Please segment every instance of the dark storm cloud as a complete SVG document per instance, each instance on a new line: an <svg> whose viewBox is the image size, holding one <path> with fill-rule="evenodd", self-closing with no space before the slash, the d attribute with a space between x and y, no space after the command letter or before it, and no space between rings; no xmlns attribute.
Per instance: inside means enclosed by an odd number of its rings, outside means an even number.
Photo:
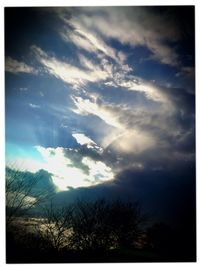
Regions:
<svg viewBox="0 0 200 267"><path fill-rule="evenodd" d="M125 171L119 175L117 179L117 183L122 186L122 183L126 187L132 189L132 195L137 198L147 206L147 210L154 212L155 216L161 215L170 218L175 221L183 216L183 212L185 208L185 213L190 213L189 207L195 203L195 187L194 183L195 179L195 169L193 164L191 165L186 163L185 166L181 166L174 168L169 171L165 169L163 170L153 170L148 169L144 171L133 171L129 170Z"/></svg>
<svg viewBox="0 0 200 267"><path fill-rule="evenodd" d="M89 167L86 165L82 163L83 156L84 154L84 156L88 154L89 153L84 153L84 152L82 154L82 150L81 148L77 149L74 149L76 150L70 149L66 149L64 152L65 157L69 158L71 160L72 164L71 164L73 167L80 168L84 173L88 175L89 173ZM88 150L86 148L85 152ZM83 149L84 151L84 147Z"/></svg>
<svg viewBox="0 0 200 267"><path fill-rule="evenodd" d="M103 160L103 156L96 151L97 150L92 149L88 149L87 145L82 145L81 147L80 145L78 149L77 147L77 151L79 155L79 156L84 157L88 157L96 161Z"/></svg>
<svg viewBox="0 0 200 267"><path fill-rule="evenodd" d="M178 224L189 215L194 216L191 218L191 222L195 215L194 208L192 211L190 207L194 207L195 199L195 187L194 183L195 179L195 172L194 165L191 166L186 164L186 165L169 171L163 170L153 170L149 169L143 170L126 170L119 174L113 182L109 182L105 184L87 188L81 188L65 192L57 193L54 200L57 205L65 205L77 200L77 199L94 201L95 199L104 198L110 200L120 199L124 201L139 201L144 212L148 214L150 219L163 220L172 223Z"/></svg>

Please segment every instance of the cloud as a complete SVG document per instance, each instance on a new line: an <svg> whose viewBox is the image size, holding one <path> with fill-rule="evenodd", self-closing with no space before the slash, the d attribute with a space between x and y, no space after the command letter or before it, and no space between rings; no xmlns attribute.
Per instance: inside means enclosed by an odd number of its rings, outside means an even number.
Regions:
<svg viewBox="0 0 200 267"><path fill-rule="evenodd" d="M121 51L117 52L114 48L106 44L106 43L96 32L89 30L85 27L79 21L75 19L71 20L67 20L61 16L63 20L67 25L71 26L72 29L70 31L69 27L65 27L59 32L62 39L68 42L70 41L79 48L81 48L91 53L96 53L97 57L101 57L101 53L102 54L107 57L111 58L116 62L120 64L121 64L125 61L126 57L126 55Z"/></svg>
<svg viewBox="0 0 200 267"><path fill-rule="evenodd" d="M128 44L134 47L137 46L143 46L149 49L152 54L151 58L159 61L164 64L175 66L179 63L178 55L175 50L175 49L168 45L168 42L175 43L180 39L180 32L174 18L166 13L159 14L149 7L106 7L89 7L76 10L74 15L72 9L70 15L67 20L64 11L59 16L67 23L73 26L80 36L73 39L77 39L73 41L78 45L92 51L92 47L83 43L83 38L105 54L114 58L116 57L115 53L107 48L103 42L102 44L102 38L100 41L95 37L98 33L106 39L114 38L123 44ZM79 45L80 38L82 38L82 41Z"/></svg>
<svg viewBox="0 0 200 267"><path fill-rule="evenodd" d="M76 155L77 151L58 147L59 148L50 148L36 147L46 162L46 168L48 172L52 173L52 177L53 181L57 187L61 190L67 190L71 187L74 188L83 187L87 187L99 184L113 179L114 175L110 167L109 167L103 162L99 161L95 161L91 158L87 157L81 157L81 165L77 167L77 161L73 162L72 157L67 157L68 153L70 154L70 151ZM82 167L83 165L87 168L87 174Z"/></svg>
<svg viewBox="0 0 200 267"><path fill-rule="evenodd" d="M73 99L75 104L77 108L76 112L80 114L85 115L91 114L96 116L103 120L107 124L113 127L102 141L102 147L107 148L115 150L115 152L137 154L149 149L156 145L155 137L151 136L151 134L142 130L136 124L133 129L132 125L135 121L132 121L129 126L129 121L134 120L130 113L131 111L126 109L126 110L121 107L113 107L112 105L98 104L98 102L93 101L93 102L88 99L83 99L81 97ZM123 119L127 118L126 114L129 114L128 121Z"/></svg>
<svg viewBox="0 0 200 267"><path fill-rule="evenodd" d="M72 99L77 109L73 109L74 112L78 114L86 115L91 114L96 116L103 120L103 121L109 125L119 129L122 129L123 127L121 123L115 117L106 107L107 106L102 105L102 106L95 102L96 101L92 101L89 99L84 99L81 97L72 97Z"/></svg>
<svg viewBox="0 0 200 267"><path fill-rule="evenodd" d="M18 159L10 160L6 163L7 167L8 167L12 169L16 169L21 171L24 172L28 171L34 173L44 168L44 162L39 161L31 158L25 157L27 158L21 157L16 158Z"/></svg>
<svg viewBox="0 0 200 267"><path fill-rule="evenodd" d="M32 48L35 52L37 58L47 69L49 73L53 75L57 78L67 83L72 85L73 88L79 88L83 90L83 86L88 86L88 83L94 83L94 84L98 82L104 86L109 87L113 86L120 90L125 90L138 92L144 95L148 100L163 104L163 108L167 110L173 110L173 105L171 100L162 88L161 88L154 83L148 82L136 76L130 75L126 72L129 72L129 66L123 65L118 67L110 62L105 58L102 59L98 62L94 62L90 59L81 54L78 55L82 67L77 67L49 56L43 51L39 47L33 46ZM103 116L102 119L107 123L115 127L120 128L119 122L115 120L113 116L111 117L108 110L101 108L95 105L91 102L83 99L75 96L71 98L78 108L75 112L80 113L84 111L91 114ZM101 112L98 110L101 109ZM85 93L87 95L86 90Z"/></svg>
<svg viewBox="0 0 200 267"><path fill-rule="evenodd" d="M129 129L118 136L113 140L112 141L110 145L115 151L118 151L122 153L131 153L132 155L137 154L141 154L141 153L150 149L156 145L156 139L148 133L143 131L133 130Z"/></svg>
<svg viewBox="0 0 200 267"><path fill-rule="evenodd" d="M37 173L43 171L45 171L49 173L53 182L57 189L62 191L71 188L88 187L100 184L114 179L114 174L111 168L99 158L92 159L91 149L93 152L93 147L87 147L83 150L79 149L67 148L60 147L54 148L49 147L47 148L41 146L37 146L36 148L42 157L42 161L35 160L30 158L22 159L18 158L14 163L15 168L20 171L27 172ZM11 168L13 167L13 162L11 162L6 165Z"/></svg>
<svg viewBox="0 0 200 267"><path fill-rule="evenodd" d="M73 133L72 135L76 140L78 144L82 145L86 145L86 147L90 149L94 149L96 151L101 152L99 153L103 152L103 149L100 147L92 140L84 134L80 133Z"/></svg>
<svg viewBox="0 0 200 267"><path fill-rule="evenodd" d="M154 170L150 168L140 168L136 169L132 168L121 171L112 183L100 184L97 186L89 188L82 188L65 192L59 192L55 197L55 202L58 206L73 202L79 199L93 201L99 198L104 198L112 201L119 198L123 201L138 201L142 204L143 212L151 215L154 219L172 223L174 224L177 219L177 226L180 227L180 225L187 221L185 218L189 218L192 223L194 217L191 217L195 209L190 208L195 206L195 170L194 166L190 167L189 164L179 165L179 168L172 168L171 170L163 169Z"/></svg>
<svg viewBox="0 0 200 267"><path fill-rule="evenodd" d="M84 49L90 52L95 52L99 51L112 58L117 62L123 62L126 56L121 56L112 48L105 43L109 40L115 39L122 44L128 44L133 47L138 46L142 46L148 49L151 53L150 59L159 61L164 64L175 66L179 64L179 57L173 45L182 38L178 23L176 23L176 17L166 11L159 14L156 10L150 7L89 7L85 8L81 8L71 9L70 8L66 9L62 8L53 10L58 14L59 17L68 27L60 31L60 34L65 41L71 40L75 45Z"/></svg>
<svg viewBox="0 0 200 267"><path fill-rule="evenodd" d="M163 103L158 101L159 104L153 106L149 105L145 102L138 106L134 106L132 103L124 105L120 104L106 102L103 96L90 94L88 97L71 97L76 107L73 111L82 116L87 116L92 115L101 120L106 124L101 126L107 129L106 135L100 137L100 143L104 150L103 157L112 164L113 168L118 171L128 167L151 165L156 168L168 162L168 166L173 164L173 161L179 162L184 161L192 161L194 157L192 150L193 144L184 138L189 135L194 141L194 137L191 132L191 128L193 124L191 115L191 111L187 111L186 96L188 101L188 94L182 90L182 96L177 91L178 89L162 88L165 92L162 99ZM183 143L187 143L187 151L182 151ZM98 133L98 127L92 130L95 137ZM160 89L155 87L155 92L159 95ZM150 103L153 101L147 98ZM118 158L122 157L119 161ZM152 84L153 91L154 88Z"/></svg>
<svg viewBox="0 0 200 267"><path fill-rule="evenodd" d="M10 188L8 188L9 200L8 204L11 202L15 194L11 191L15 188L14 184L17 183L17 179L19 179L23 186L21 187L19 197L17 201L21 201L23 198L27 206L27 207L35 202L38 197L42 195L40 194L52 196L52 193L55 193L56 188L52 181L51 176L51 174L46 171L42 170L36 170L32 172L19 168L19 167L16 162L15 164L14 164L10 167L6 166L6 179L13 181L14 185ZM18 205L18 203L14 203L14 205ZM27 193L27 189L30 189L28 190L28 195Z"/></svg>
<svg viewBox="0 0 200 267"><path fill-rule="evenodd" d="M68 43L71 42L78 48L80 48L90 53L91 58L96 59L95 65L90 63L88 65L88 59L81 54L79 56L80 62L91 70L96 69L98 65L110 75L107 78L113 77L113 66L117 72L120 70L127 73L133 70L128 64L124 64L127 59L127 55L123 51L115 49L113 46L109 45L107 40L97 31L89 29L86 25L79 21L79 16L77 17L70 16L66 16L65 9L55 9L55 11L64 23L65 26L59 31L61 38ZM70 8L68 11L74 13Z"/></svg>
<svg viewBox="0 0 200 267"><path fill-rule="evenodd" d="M132 69L127 65L123 64L119 66L110 62L107 58L98 59L98 61L93 62L92 60L81 54L78 54L81 67L77 67L63 61L59 60L55 57L51 57L46 54L43 50L36 46L31 46L39 62L43 64L47 69L49 73L53 75L57 78L71 85L75 88L79 87L80 88L87 85L91 83L101 82L101 84L108 87L112 86L117 88L120 90L124 89L124 90L140 92L144 94L146 98L147 98L156 102L166 103L170 105L170 100L167 95L164 91L154 84L146 81L136 76L130 75L127 73Z"/></svg>
<svg viewBox="0 0 200 267"><path fill-rule="evenodd" d="M90 61L90 64L92 64L93 68L90 67L90 69L86 70L82 68L79 68L68 63L57 59L56 57L51 57L46 54L43 50L36 46L32 46L32 49L34 52L38 61L45 67L50 74L63 81L75 87L87 84L89 82L97 82L102 80L106 80L109 76L109 74L105 70L100 67L99 68L97 65L93 65Z"/></svg>
<svg viewBox="0 0 200 267"><path fill-rule="evenodd" d="M80 145L88 144L89 145L91 144L92 145L96 143L93 141L88 137L81 133L75 133L73 134L72 135Z"/></svg>
<svg viewBox="0 0 200 267"><path fill-rule="evenodd" d="M125 131L125 130L137 128L143 125L147 125L151 124L153 126L162 127L163 125L162 120L174 115L174 108L171 109L171 106L167 104L159 105L151 107L146 104L146 102L142 103L138 106L137 105L133 106L133 103L119 104L114 103L116 102L110 103L106 102L104 98L97 94L93 97L91 93L88 97L71 97L74 103L76 108L72 109L75 113L85 116L91 114L96 116L102 120L108 125L117 129L121 132Z"/></svg>
<svg viewBox="0 0 200 267"><path fill-rule="evenodd" d="M180 72L177 72L175 76L178 77L185 76L194 78L195 72L195 68L190 66L185 66L183 67L182 67Z"/></svg>
<svg viewBox="0 0 200 267"><path fill-rule="evenodd" d="M5 71L10 72L15 74L18 73L25 73L36 74L37 72L32 66L25 64L27 63L21 62L16 60L11 58L12 57L6 57L5 66Z"/></svg>
<svg viewBox="0 0 200 267"><path fill-rule="evenodd" d="M32 104L34 103L29 103L29 106L34 109L36 109L40 108L40 105Z"/></svg>
<svg viewBox="0 0 200 267"><path fill-rule="evenodd" d="M178 27L174 27L173 18L169 18L164 11L161 15L155 12L154 8L141 7L127 8L96 8L60 9L59 15L65 24L59 31L60 36L66 41L72 43L79 48L77 54L78 64L72 63L66 59L61 59L54 54L50 54L36 46L32 46L35 56L49 74L79 90L73 90L69 96L75 107L67 107L75 112L74 116L81 120L81 116L91 118L98 123L107 130L106 134L98 137L98 141L94 141L78 129L73 128L72 136L83 149L99 152L101 148L103 153L109 149L121 156L127 154L137 155L136 163L142 164L141 159L138 155L143 155L149 151L154 151L156 147L160 149L167 149L178 143L178 136L182 136L188 125L183 128L187 102L186 95L181 89L179 93L177 88L167 88L133 75L135 67L130 66L126 62L129 56L120 50L122 48L141 46L145 47L151 52L150 58L174 66L179 65L178 56L173 46L181 37ZM83 165L82 158L77 157L79 163L85 171L89 169ZM193 68L183 68L182 72L190 74ZM123 99L118 100L120 95L126 100L123 105ZM36 108L37 105L30 103L31 108ZM98 129L93 129L93 132L97 135ZM112 45L113 41L117 44L114 49ZM85 128L93 128L85 124ZM115 48L119 46L119 50Z"/></svg>
<svg viewBox="0 0 200 267"><path fill-rule="evenodd" d="M152 101L164 103L168 105L171 105L170 100L167 94L160 88L155 84L151 82L148 82L141 78L131 75L125 75L125 73L116 73L118 74L114 74L113 82L107 83L108 86L112 85L119 86L130 91L134 91L144 93L145 97Z"/></svg>

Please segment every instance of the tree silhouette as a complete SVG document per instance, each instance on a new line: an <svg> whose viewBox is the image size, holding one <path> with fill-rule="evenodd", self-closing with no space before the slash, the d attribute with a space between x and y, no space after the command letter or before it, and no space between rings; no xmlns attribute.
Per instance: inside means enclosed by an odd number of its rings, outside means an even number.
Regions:
<svg viewBox="0 0 200 267"><path fill-rule="evenodd" d="M71 233L70 225L72 214L72 207L59 208L55 208L52 203L50 205L45 207L44 210L44 217L41 223L37 227L37 231L42 240L44 240L48 241L48 245L47 243L48 248L51 247L57 251L58 251L64 247L67 247L69 242L69 237Z"/></svg>
<svg viewBox="0 0 200 267"><path fill-rule="evenodd" d="M43 176L42 172L34 176L28 172L22 172L14 169L6 168L6 220L7 226L12 223L16 216L23 215L29 210L39 204L45 201L50 198L53 194L53 190L43 189L39 189L38 186Z"/></svg>
<svg viewBox="0 0 200 267"><path fill-rule="evenodd" d="M110 209L109 218L110 218L109 222L113 237L114 235L118 247L125 247L134 246L134 244L138 239L143 232L141 227L144 222L145 222L147 218L142 214L140 205L136 202L137 203L124 203L120 201L116 201L111 204Z"/></svg>
<svg viewBox="0 0 200 267"><path fill-rule="evenodd" d="M133 246L135 241L137 240L141 232L141 225L145 218L142 215L138 204L128 203L123 203L119 201L110 203L103 200L99 200L93 203L89 202L84 202L78 201L73 212L71 222L71 226L73 230L73 233L70 238L71 246L76 249L87 250L94 249L92 250L107 249L128 246Z"/></svg>
<svg viewBox="0 0 200 267"><path fill-rule="evenodd" d="M74 211L72 217L71 224L73 231L70 241L72 248L80 250L84 250L93 249L93 250L109 248L112 244L113 241L110 233L109 216L109 205L105 201L101 200L94 203L78 201L75 205Z"/></svg>

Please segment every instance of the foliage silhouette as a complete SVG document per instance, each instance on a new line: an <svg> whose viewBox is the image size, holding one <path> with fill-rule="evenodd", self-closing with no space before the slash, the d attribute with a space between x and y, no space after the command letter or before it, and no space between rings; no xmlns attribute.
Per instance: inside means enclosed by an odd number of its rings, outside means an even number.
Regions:
<svg viewBox="0 0 200 267"><path fill-rule="evenodd" d="M7 263L47 263L82 262L154 262L195 261L195 251L187 250L194 242L181 244L180 233L173 229L168 225L164 223L157 223L151 226L146 223L146 217L144 216L138 203L128 203L119 201L109 202L101 199L93 202L78 201L70 205L63 208L59 208L52 204L44 207L44 213L42 218L35 219L38 223L34 229L29 228L24 222L26 219L21 217L7 228L7 240L6 245L7 259ZM34 219L33 217L26 220L31 223ZM189 234L191 229L186 229ZM183 237L185 233L181 233Z"/></svg>
<svg viewBox="0 0 200 267"><path fill-rule="evenodd" d="M138 238L141 233L141 226L144 221L144 217L141 213L140 206L136 203L124 203L119 201L113 202L105 202L105 200L98 200L92 203L78 201L75 206L71 221L71 226L73 230L73 234L70 238L71 246L76 249L90 249L94 250L115 248L119 247L130 246L134 246L134 243Z"/></svg>

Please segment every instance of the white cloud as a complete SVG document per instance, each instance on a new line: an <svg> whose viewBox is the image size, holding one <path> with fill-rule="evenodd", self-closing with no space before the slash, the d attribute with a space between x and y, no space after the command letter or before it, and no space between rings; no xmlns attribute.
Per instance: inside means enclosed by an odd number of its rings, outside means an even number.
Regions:
<svg viewBox="0 0 200 267"><path fill-rule="evenodd" d="M96 185L106 181L114 179L114 175L110 167L109 167L104 163L100 161L95 161L87 157L82 157L82 163L87 166L89 170L88 174L84 173L84 170L73 165L72 159L68 158L66 154L64 149L60 147L54 148L50 148L36 147L41 154L46 162L46 167L47 171L53 174L52 178L55 184L61 190L66 190L70 187L76 188L81 187L86 187Z"/></svg>
<svg viewBox="0 0 200 267"><path fill-rule="evenodd" d="M88 187L100 184L106 181L114 179L114 174L111 168L107 166L104 162L100 161L95 161L88 157L84 157L80 155L81 159L81 164L78 168L77 164L76 159L69 158L67 155L67 151L72 151L77 154L79 152L76 150L59 147L55 148L45 148L41 146L37 146L36 148L43 158L43 162L32 159L19 159L15 160L14 165L18 170L34 172L34 173L42 169L47 171L52 174L52 179L54 183L60 191L65 190L69 190L70 187L74 188L83 187ZM88 173L85 173L83 166L84 166L88 169ZM14 163L10 162L10 167L12 167Z"/></svg>
<svg viewBox="0 0 200 267"><path fill-rule="evenodd" d="M135 91L144 93L147 98L152 101L164 103L171 106L172 103L171 102L168 96L158 87L154 84L143 80L144 79L140 79L137 77L133 77L132 75L132 80L130 75L128 78L122 77L121 79L120 75L115 81L116 81L118 85L127 89L131 91Z"/></svg>
<svg viewBox="0 0 200 267"><path fill-rule="evenodd" d="M79 60L82 66L89 70L92 70L96 68L95 64L93 64L93 62L84 56L85 55L79 54Z"/></svg>
<svg viewBox="0 0 200 267"><path fill-rule="evenodd" d="M89 159L91 158L85 157L84 157L82 161L83 163L84 164L89 167L90 176L88 177L91 182L92 179L93 184L98 184L100 181L100 183L108 181L113 179L114 178L113 173L111 168L107 166L104 162L100 161L96 161Z"/></svg>
<svg viewBox="0 0 200 267"><path fill-rule="evenodd" d="M155 137L153 137L143 131L130 128L131 126L127 125L126 122L122 120L124 115L124 109L120 108L121 111L117 110L111 106L100 105L96 102L92 102L88 99L83 99L79 97L74 98L74 102L77 108L77 112L83 115L92 114L97 116L103 120L107 124L111 126L116 127L114 129L109 131L109 132L106 136L102 141L102 146L105 148L109 146L113 148L114 150L119 151L125 153L130 153L130 152L138 154L154 146L155 146ZM83 139L82 135L77 137ZM83 141L86 142L86 140Z"/></svg>
<svg viewBox="0 0 200 267"><path fill-rule="evenodd" d="M117 58L115 54L115 50L112 48L106 45L106 43L101 39L96 36L95 36L94 32L92 35L88 30L87 32L85 28L84 30L83 27L79 24L77 25L76 26L76 31L89 40L90 43L98 50L102 52L106 55L116 60L117 62Z"/></svg>
<svg viewBox="0 0 200 267"><path fill-rule="evenodd" d="M73 133L72 135L76 140L78 144L82 145L86 145L88 149L92 149L98 152L102 153L103 151L104 150L100 147L91 139L84 134L82 133Z"/></svg>
<svg viewBox="0 0 200 267"><path fill-rule="evenodd" d="M114 60L118 63L121 64L125 61L126 57L124 53L122 52L117 52L115 49L108 45L106 43L97 33L87 29L77 20L75 19L68 21L67 22L65 18L64 21L75 29L73 31L69 31L69 29L64 28L64 29L60 31L60 36L61 34L62 39L68 42L70 41L74 43L77 47L81 48L89 52L97 54L97 56L99 56L99 52L103 53L106 56L113 59Z"/></svg>
<svg viewBox="0 0 200 267"><path fill-rule="evenodd" d="M79 54L79 59L81 64L85 69L80 68L59 60L54 57L50 57L43 51L39 47L33 46L32 48L35 52L37 58L47 69L49 73L69 84L76 88L85 85L89 82L95 83L96 82L103 82L105 86L109 86L120 87L129 90L136 91L144 93L147 98L154 101L164 103L171 104L169 99L165 93L158 87L153 83L147 82L134 76L126 74L132 69L127 65L122 65L120 69L116 69L116 65L111 64L106 58L100 59L99 64L95 64L89 59L81 54Z"/></svg>
<svg viewBox="0 0 200 267"><path fill-rule="evenodd" d="M30 66L23 62L21 62L11 58L12 57L6 57L5 66L5 71L10 72L15 74L18 73L28 73L35 74L38 72L31 66Z"/></svg>
<svg viewBox="0 0 200 267"><path fill-rule="evenodd" d="M64 40L68 42L70 41L72 42L78 47L90 52L96 52L96 48L94 46L88 39L79 34L76 34L72 32L67 32L61 31L60 34L63 39Z"/></svg>
<svg viewBox="0 0 200 267"><path fill-rule="evenodd" d="M72 134L72 135L80 145L91 144L95 144L95 142L85 135L81 133L76 133Z"/></svg>
<svg viewBox="0 0 200 267"><path fill-rule="evenodd" d="M113 127L108 130L106 135L102 138L100 143L104 150L108 148L118 152L131 154L140 154L157 146L161 146L165 145L161 139L160 141L159 132L161 131L171 135L173 134L174 129L174 125L169 123L174 111L173 106L168 105L167 103L157 106L152 110L146 106L138 108L130 106L126 106L110 104L106 104L103 100L99 101L98 96L91 98L74 97L72 98L76 107L73 111L84 116L91 114L96 116L105 122L109 126ZM156 129L157 135L153 129ZM98 131L95 128L94 131Z"/></svg>
<svg viewBox="0 0 200 267"><path fill-rule="evenodd" d="M50 74L54 75L56 78L60 79L65 82L75 87L87 84L89 82L96 82L102 80L106 80L109 76L109 75L106 71L101 68L97 66L93 65L94 68L89 70L85 70L72 65L63 61L59 60L54 57L49 57L43 50L36 46L32 46L32 48L39 62L45 66Z"/></svg>
<svg viewBox="0 0 200 267"><path fill-rule="evenodd" d="M106 106L102 105L102 106L98 104L94 101L92 103L92 101L88 99L84 99L81 97L72 97L72 99L77 109L73 110L76 113L84 115L92 114L95 115L101 119L106 123L109 125L114 127L118 129L122 129L124 128L123 126L118 120L115 116L115 115L111 113L107 108L106 110Z"/></svg>
<svg viewBox="0 0 200 267"><path fill-rule="evenodd" d="M69 22L79 31L85 35L89 34L89 39L91 33L99 33L108 39L114 38L123 44L129 44L133 46L146 46L153 54L152 58L156 59L165 64L174 65L178 65L178 56L175 50L168 45L167 42L176 42L180 37L180 33L177 26L174 22L173 19L168 17L167 14L156 14L150 9L143 7L125 7L121 8L115 7L94 7L88 8L82 8L81 13L76 13L76 17L72 15L69 20L64 19L65 22ZM102 51L105 50L103 45ZM96 45L96 40L94 42Z"/></svg>

